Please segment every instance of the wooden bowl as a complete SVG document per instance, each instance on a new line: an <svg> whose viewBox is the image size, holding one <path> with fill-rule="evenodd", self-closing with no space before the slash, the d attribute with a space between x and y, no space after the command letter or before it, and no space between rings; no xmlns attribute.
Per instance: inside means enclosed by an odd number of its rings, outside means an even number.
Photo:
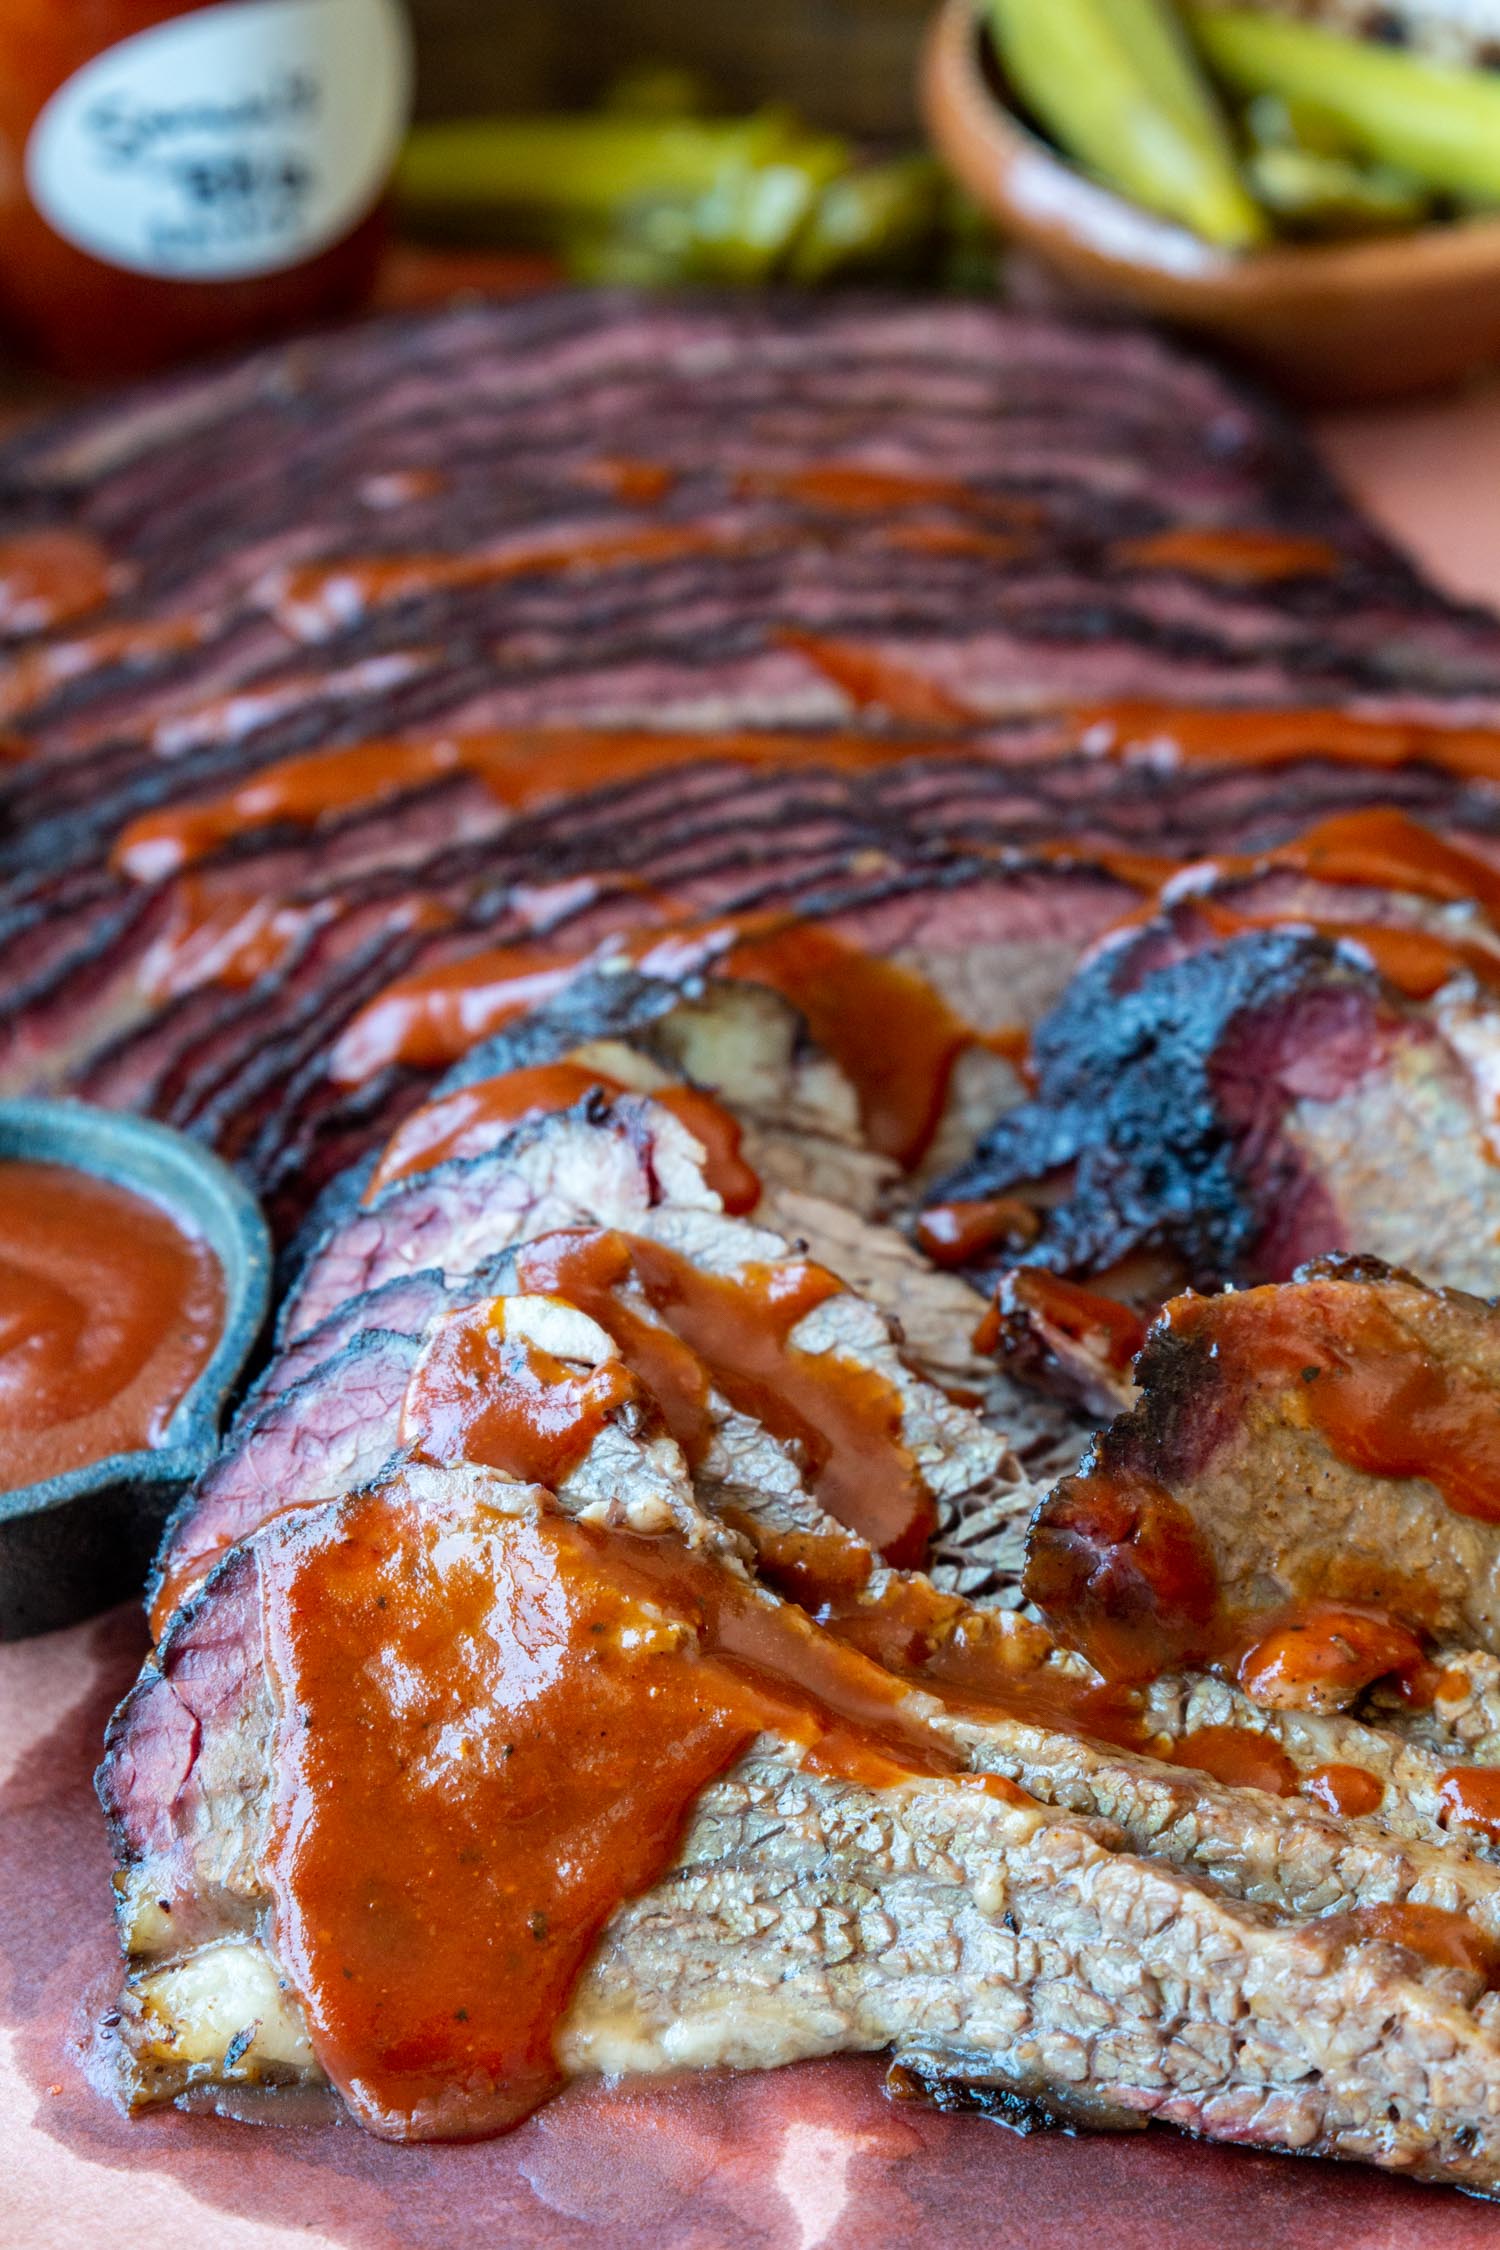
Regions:
<svg viewBox="0 0 1500 2250"><path fill-rule="evenodd" d="M1073 169L1005 104L990 73L972 0L947 0L928 33L922 78L923 107L933 138L955 174L1011 240L1022 243L1084 292L1160 317L1218 344L1299 400L1324 404L1386 399L1444 387L1500 359L1500 216L1437 224L1400 235L1351 243L1286 245L1240 254L1220 251L1177 224L1138 208Z"/></svg>

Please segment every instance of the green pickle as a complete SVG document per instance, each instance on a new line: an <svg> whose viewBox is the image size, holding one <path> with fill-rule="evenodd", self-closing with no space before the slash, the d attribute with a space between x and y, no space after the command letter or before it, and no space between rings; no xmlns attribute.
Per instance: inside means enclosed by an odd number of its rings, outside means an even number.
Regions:
<svg viewBox="0 0 1500 2250"><path fill-rule="evenodd" d="M575 279L644 285L705 281L748 286L914 276L941 266L947 240L959 236L952 199L933 160L920 156L864 163L844 138L812 131L786 110L771 107L743 120L718 120L682 115L674 106L691 89L660 77L619 88L610 109L593 115L499 118L417 128L397 169L396 193L404 221L416 232L540 246L560 255Z"/></svg>
<svg viewBox="0 0 1500 2250"><path fill-rule="evenodd" d="M988 19L1005 69L1022 99L1070 157L1111 187L1143 206L1182 222L1208 242L1227 249L1249 249L1267 238L1267 223L1240 176L1227 122L1164 0L987 0Z"/></svg>
<svg viewBox="0 0 1500 2250"><path fill-rule="evenodd" d="M1262 203L1288 233L1341 237L1382 234L1404 230L1421 223L1431 209L1431 199L1419 184L1390 168L1362 165L1347 159L1284 146L1259 148L1248 161L1249 176Z"/></svg>
<svg viewBox="0 0 1500 2250"><path fill-rule="evenodd" d="M1428 61L1379 44L1242 7L1221 8L1186 0L1185 12L1209 65L1222 81L1242 96L1278 96L1290 107L1307 104L1342 131L1353 153L1467 203L1500 203L1500 74Z"/></svg>

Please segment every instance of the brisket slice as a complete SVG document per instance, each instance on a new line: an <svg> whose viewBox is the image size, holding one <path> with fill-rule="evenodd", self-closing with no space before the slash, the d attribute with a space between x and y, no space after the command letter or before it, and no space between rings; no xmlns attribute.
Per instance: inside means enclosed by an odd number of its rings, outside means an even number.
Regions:
<svg viewBox="0 0 1500 2250"><path fill-rule="evenodd" d="M454 1237L431 1237L432 1267L364 1290L294 1337L269 1368L238 1418L215 1466L181 1502L163 1540L150 1606L158 1619L214 1556L282 1506L357 1485L397 1449L403 1395L419 1338L441 1313L521 1287L505 1258L491 1254L477 1271ZM466 1160L485 1167L486 1218L503 1213L514 1241L568 1226L639 1231L687 1256L698 1270L726 1277L795 1258L781 1235L720 1216L695 1144L653 1102L626 1096L612 1106L596 1094L573 1109L497 1134L494 1155ZM909 1312L916 1336L939 1339L939 1365L963 1351L978 1308L959 1285L925 1273L893 1235L894 1304L845 1291L798 1326L810 1352L831 1352L877 1378L901 1403L903 1438L941 1521L954 1526L983 1512L995 1569L1005 1548L1012 1580L1020 1566L1019 1525L1035 1498L998 1435L910 1368L892 1343L896 1311ZM743 1416L734 1482L781 1489L802 1476L794 1451L756 1464L744 1454L757 1428ZM795 1204L804 1225L796 1258L820 1255L819 1219L829 1207L806 1195ZM862 1264L891 1280L878 1255L884 1229L866 1228ZM462 1170L452 1164L418 1177L438 1181ZM359 1210L384 1211L387 1197ZM622 1175L621 1128L628 1137Z"/></svg>
<svg viewBox="0 0 1500 2250"><path fill-rule="evenodd" d="M1500 1035L1492 1002L1467 1004L1461 1038L1444 1004L1406 1005L1345 947L1290 929L1206 944L1191 935L1192 908L1104 952L1084 966L1033 1042L1036 1096L1000 1118L966 1166L943 1182L932 1200L946 1202L1022 1194L1035 1202L1039 1230L1026 1259L1064 1273L1100 1274L1149 1254L1169 1289L1173 1278L1204 1288L1287 1276L1306 1258L1337 1250L1364 1249L1457 1286L1484 1287L1494 1279L1500 1181L1490 1150L1484 1064Z"/></svg>
<svg viewBox="0 0 1500 2250"><path fill-rule="evenodd" d="M1136 1367L1139 1402L1098 1437L1076 1478L1065 1479L1037 1512L1029 1537L1026 1587L1060 1635L1115 1670L1212 1655L1243 1626L1316 1599L1375 1605L1437 1637L1500 1653L1500 1488L1495 1479L1495 1431L1500 1428L1500 1316L1488 1302L1427 1286L1372 1259L1315 1262L1292 1282L1209 1298L1181 1297L1165 1308Z"/></svg>
<svg viewBox="0 0 1500 2250"><path fill-rule="evenodd" d="M669 1199L716 1209L718 1198L703 1186L695 1141L675 1119L648 1101L626 1095L612 1102L592 1093L572 1112L522 1123L490 1156L456 1160L394 1182L372 1203L334 1221L312 1246L282 1305L277 1340L292 1343L347 1300L396 1276L434 1267L451 1276L464 1276L519 1238L575 1224L612 1225L628 1231L659 1201Z"/></svg>
<svg viewBox="0 0 1500 2250"><path fill-rule="evenodd" d="M1201 1840L1166 1824L1147 1858L1120 1844L1118 1829L1038 1804L1003 1804L940 1780L875 1792L818 1778L764 1742L698 1799L671 1876L615 1915L587 1967L559 2039L567 2073L704 2064L765 2065L848 2047L939 2055L954 2076L1052 2102L1093 2123L1155 2118L1238 2141L1356 2156L1486 2191L1497 2180L1492 2121L1500 2067L1491 2006L1472 1970L1434 1966L1356 1916L1363 1896L1384 1905L1437 1875L1421 1850L1383 1840L1372 1823L1345 1823L1137 1763L1192 1802ZM121 2015L131 2098L146 2103L225 2077L316 2080L321 2074L298 2009L264 1937L263 1824L280 1749L263 1622L262 1566L338 1523L327 1508L276 1523L228 1560L172 1631L111 1727L100 1784L121 1864L122 1934L133 1964ZM503 1569L503 1515L547 1502L476 1472L427 1472L390 1487L389 1504L428 1524L467 1565ZM1449 1893L1494 1918L1496 1881L1458 1856ZM1060 1787L1098 1764L1084 1744L1040 1730ZM976 1762L1007 1761L1003 1723L966 1728ZM1226 1866L1218 1882L1192 1868L1217 1826ZM1256 1906L1235 1894L1268 1878Z"/></svg>
<svg viewBox="0 0 1500 2250"><path fill-rule="evenodd" d="M1200 789L1204 820L1189 809L1174 820L1162 788L1093 761L1002 774L974 758L967 802L911 784L903 797L896 776L829 777L809 801L807 780L738 775L720 806L691 823L633 789L618 807L606 791L522 823L490 843L413 858L405 840L380 864L351 854L351 873L338 876L338 836L326 839L332 870L318 869L324 832L297 848L310 880L290 879L287 846L271 851L264 867L236 850L198 878L225 900L265 878L289 913L325 915L245 992L205 987L156 1003L140 990L141 960L170 915L168 895L117 883L112 896L86 909L57 908L61 926L88 915L87 939L54 947L49 964L13 997L6 1083L19 1092L67 1072L70 1091L112 1103L142 1106L211 1140L269 1188L279 1174L318 1181L360 1147L356 1111L369 1097L345 1095L324 1082L323 1060L350 1014L401 971L525 932L516 887L543 854L557 878L614 890L616 921L628 912L620 881L635 872L686 912L744 911L759 905L798 908L837 888L851 865L887 865L893 884L950 884L976 846L1075 837L1083 860L1094 837L1156 851L1175 844L1189 854L1224 839L1269 840L1301 824L1303 814L1368 798L1382 778L1338 768L1300 772L1304 801L1285 777L1218 776ZM1103 877L1015 868L1018 930L1042 945L948 965L958 1001L973 1010L996 983L1030 979L1011 1020L1026 1022L1056 995L1079 941L1108 922L1111 894L1125 911L1132 895ZM425 909L457 918L452 934L403 927L414 893ZM1443 813L1493 820L1489 800L1448 788ZM328 1152L309 1165L303 1112L324 1118ZM1028 929L1022 902L1050 891L1057 905ZM427 796L410 810L416 834L441 807ZM387 813L379 827L386 844L403 832ZM658 913L648 894L637 898L636 913ZM761 839L778 831L774 859Z"/></svg>
<svg viewBox="0 0 1500 2250"><path fill-rule="evenodd" d="M211 630L149 668L82 675L20 715L38 759L7 776L3 806L16 873L29 880L45 857L99 847L131 810L289 752L408 727L672 717L690 724L820 722L848 714L848 698L782 637L786 627L870 647L997 713L1120 695L1343 702L1361 694L1419 709L1495 699L1500 646L1494 623L1441 600L1349 512L1290 431L1209 370L1141 335L1069 327L996 308L826 308L809 317L703 304L690 312L604 300L578 303L562 340L511 307L382 326L255 357L238 378L179 384L26 437L0 454L0 483L22 511L70 518L120 555L133 583L91 626L186 618ZM349 619L309 654L276 630L276 567L371 554L468 552L643 528L715 533L721 549L451 588ZM1142 568L1118 543L1158 533L1225 528L1322 541L1329 568L1252 585L1212 567ZM599 460L625 425L673 480L661 506L647 512L600 492ZM817 498L816 472L830 462L868 475L938 480L934 497L853 508ZM267 697L264 723L211 730L202 707L242 688ZM394 471L422 487L409 514L368 505L366 488ZM1019 551L962 551L976 524L1021 532ZM938 542L893 539L914 514Z"/></svg>
<svg viewBox="0 0 1500 2250"><path fill-rule="evenodd" d="M259 1402L250 1416L239 1418L212 1466L183 1497L166 1524L147 1592L149 1608L156 1609L184 1567L191 1564L201 1576L205 1558L219 1553L280 1510L333 1496L368 1482L398 1450L401 1407L418 1348L417 1334L365 1328L333 1347L330 1356Z"/></svg>
<svg viewBox="0 0 1500 2250"><path fill-rule="evenodd" d="M1041 503L1048 563L1065 569L1076 546L1188 524L1256 526L1324 540L1338 565L1325 579L1236 588L1211 570L1142 573L1116 561L1089 574L1096 603L1115 592L1142 596L1180 629L1254 647L1306 613L1320 621L1331 661L1380 641L1412 686L1494 662L1480 621L1436 599L1343 504L1296 434L1205 366L1140 332L1073 326L993 307L668 308L635 301L576 299L546 333L534 308L492 308L391 323L256 355L233 372L151 389L14 441L0 458L0 480L30 512L40 504L84 523L134 568L129 603L140 614L245 610L276 559L494 544L554 522L598 523L603 506L596 468L612 431L629 426L633 445L678 474L661 510L670 522L740 510L760 528L850 528L848 513L778 489L791 471L832 458L901 473L963 479L989 501ZM371 472L442 470L443 489L416 493L408 509L370 508L363 496ZM961 576L964 557L921 556L927 575ZM193 651L175 669L191 679Z"/></svg>

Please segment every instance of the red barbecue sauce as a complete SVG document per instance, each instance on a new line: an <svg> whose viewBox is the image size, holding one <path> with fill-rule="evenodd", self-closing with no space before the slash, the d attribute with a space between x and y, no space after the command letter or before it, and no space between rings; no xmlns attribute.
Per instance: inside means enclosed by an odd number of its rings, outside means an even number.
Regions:
<svg viewBox="0 0 1500 2250"><path fill-rule="evenodd" d="M674 769L724 763L792 770L801 767L861 771L920 755L924 745L815 734L730 734L703 736L626 731L607 733L560 728L479 734L419 736L341 746L270 764L224 795L142 816L123 830L112 855L114 867L140 880L157 880L217 851L248 831L286 823L309 827L344 813L362 811L451 774L473 775L499 804L519 812L553 799Z"/></svg>
<svg viewBox="0 0 1500 2250"><path fill-rule="evenodd" d="M118 1455L162 1445L172 1416L212 1355L224 1326L223 1274L212 1252L162 1207L110 1181L58 1164L0 1161L0 1490L12 1490Z"/></svg>
<svg viewBox="0 0 1500 2250"><path fill-rule="evenodd" d="M49 102L85 65L151 28L198 12L201 0L8 0L0 19L0 298L5 321L35 355L69 375L135 373L266 331L306 322L355 306L371 288L386 226L380 208L358 217L328 247L271 271L230 278L182 279L112 263L92 254L49 223L30 192L25 158L34 125ZM158 171L168 171L175 151L155 156ZM171 103L157 99L153 124ZM201 149L190 158L203 170Z"/></svg>
<svg viewBox="0 0 1500 2250"><path fill-rule="evenodd" d="M1298 1793L1297 1770L1275 1739L1250 1729L1226 1725L1210 1725L1188 1733L1172 1745L1172 1762L1208 1773L1213 1778L1232 1787L1253 1787L1275 1795L1288 1796Z"/></svg>
<svg viewBox="0 0 1500 2250"><path fill-rule="evenodd" d="M1144 1345L1148 1323L1137 1311L1115 1299L1037 1267L1022 1266L1010 1275L1010 1290L1018 1305L1098 1356L1112 1372L1121 1373L1128 1369ZM1004 1318L998 1300L989 1309L975 1331L973 1348L982 1354L997 1350L1004 1332Z"/></svg>
<svg viewBox="0 0 1500 2250"><path fill-rule="evenodd" d="M829 512L882 517L891 512L916 507L941 507L965 514L993 515L1010 522L1035 523L1039 513L1036 502L1017 496L987 493L963 481L934 475L892 471L859 462L831 460L782 471L760 470L745 473L737 481L743 497L767 496L786 499L809 508Z"/></svg>
<svg viewBox="0 0 1500 2250"><path fill-rule="evenodd" d="M1229 584L1253 585L1306 576L1329 576L1339 571L1342 559L1336 549L1321 539L1250 528L1212 527L1182 527L1119 543L1112 551L1114 561L1130 569L1179 571Z"/></svg>
<svg viewBox="0 0 1500 2250"><path fill-rule="evenodd" d="M319 2058L365 2126L394 2139L476 2136L512 2127L561 2084L555 2036L594 1941L612 1912L666 1870L697 1794L764 1730L803 1746L808 1767L877 1788L935 1776L1009 1807L1030 1802L1003 1778L963 1774L953 1749L905 1707L905 1684L674 1538L647 1539L551 1514L453 1518L394 1489L306 1519L264 1550L268 1646L282 1714L268 1869L280 1949L305 2004Z"/></svg>
<svg viewBox="0 0 1500 2250"><path fill-rule="evenodd" d="M608 1075L573 1062L522 1068L466 1086L414 1112L400 1126L380 1158L364 1196L371 1202L392 1182L444 1162L473 1155L493 1146L500 1130L529 1118L571 1109L595 1087L616 1095L630 1090ZM760 1200L761 1182L741 1155L741 1127L738 1119L712 1096L693 1086L675 1083L653 1091L648 1098L673 1113L706 1150L705 1180L720 1196L727 1214L741 1217Z"/></svg>
<svg viewBox="0 0 1500 2250"><path fill-rule="evenodd" d="M715 965L722 973L772 987L803 1014L814 1041L840 1065L858 1093L865 1135L875 1148L909 1165L920 1159L941 1117L953 1068L974 1035L927 982L913 971L860 949L823 924L759 917L740 922L692 925L636 937L627 950L643 973L668 976ZM395 1062L429 1068L454 1061L531 1006L561 990L588 956L577 949L525 940L416 973L389 986L352 1019L335 1046L330 1070L338 1082L357 1085Z"/></svg>
<svg viewBox="0 0 1500 2250"><path fill-rule="evenodd" d="M738 551L743 542L722 532L689 524L658 524L579 537L575 534L496 551L400 554L295 565L282 572L268 589L278 621L297 638L318 640L354 623L375 610L435 594L501 583L513 578L573 571L594 571Z"/></svg>
<svg viewBox="0 0 1500 2250"><path fill-rule="evenodd" d="M1500 1400L1463 1366L1429 1352L1420 1333L1397 1320L1374 1293L1312 1283L1243 1291L1220 1299L1178 1299L1165 1315L1180 1336L1200 1336L1213 1346L1223 1383L1240 1395L1284 1385L1339 1458L1368 1474L1428 1479L1455 1513L1500 1523Z"/></svg>
<svg viewBox="0 0 1500 2250"><path fill-rule="evenodd" d="M123 585L126 575L96 538L81 529L58 526L16 531L0 540L0 638L42 633L99 609Z"/></svg>
<svg viewBox="0 0 1500 2250"><path fill-rule="evenodd" d="M931 1261L945 1268L966 1265L996 1250L1021 1251L1037 1238L1042 1222L1035 1208L1017 1197L1000 1196L931 1204L919 1216L916 1227L917 1240Z"/></svg>
<svg viewBox="0 0 1500 2250"><path fill-rule="evenodd" d="M1463 1913L1427 1905L1405 1903L1370 1906L1319 1919L1315 1927L1352 1945L1375 1941L1400 1946L1431 1965L1463 1969L1493 1988L1500 1979L1500 1947Z"/></svg>
<svg viewBox="0 0 1500 2250"><path fill-rule="evenodd" d="M667 463L630 456L603 456L580 466L579 482L606 493L627 505L648 507L660 504L668 496L677 480L678 471Z"/></svg>
<svg viewBox="0 0 1500 2250"><path fill-rule="evenodd" d="M1492 1842L1500 1842L1500 1769L1470 1765L1453 1768L1444 1773L1439 1788L1439 1799L1446 1822L1478 1830Z"/></svg>
<svg viewBox="0 0 1500 2250"><path fill-rule="evenodd" d="M207 626L199 620L169 618L102 624L64 639L47 640L9 652L0 664L0 722L20 717L72 681L101 670L147 664L192 647L206 637ZM107 573L99 601L107 598L115 579ZM78 600L86 600L83 586L78 587Z"/></svg>
<svg viewBox="0 0 1500 2250"><path fill-rule="evenodd" d="M1410 1630L1385 1612L1314 1601L1262 1634L1240 1659L1235 1673L1241 1689L1257 1703L1268 1708L1306 1708L1313 1697L1329 1708L1341 1707L1378 1678L1411 1678L1426 1664L1424 1645Z"/></svg>
<svg viewBox="0 0 1500 2250"><path fill-rule="evenodd" d="M442 1321L425 1347L404 1401L400 1442L436 1464L468 1462L495 1469L520 1482L561 1483L579 1466L608 1420L639 1392L624 1361L606 1362L580 1374L525 1337L508 1333L506 1299L495 1299L464 1310Z"/></svg>
<svg viewBox="0 0 1500 2250"><path fill-rule="evenodd" d="M960 728L976 724L979 716L972 707L916 667L902 662L878 647L789 627L777 628L775 638L783 647L802 656L846 695L858 710L874 709L899 722L913 727Z"/></svg>
<svg viewBox="0 0 1500 2250"><path fill-rule="evenodd" d="M1333 1761L1312 1769L1302 1777L1301 1792L1343 1817L1356 1817L1370 1814L1378 1809L1384 1798L1384 1783L1366 1769Z"/></svg>
<svg viewBox="0 0 1500 2250"><path fill-rule="evenodd" d="M1145 702L1073 707L1066 715L1069 749L1081 735L1087 748L1119 760L1257 767L1314 759L1385 769L1423 762L1464 778L1500 779L1500 728L1364 718L1344 711L1307 708L1275 710L1223 709Z"/></svg>
<svg viewBox="0 0 1500 2250"><path fill-rule="evenodd" d="M921 1567L935 1522L932 1497L902 1437L901 1399L882 1376L824 1351L801 1351L789 1339L801 1321L845 1286L827 1270L801 1259L746 1267L729 1276L710 1275L659 1243L612 1231L554 1233L520 1247L517 1274L526 1290L561 1298L589 1315L614 1339L627 1365L656 1401L691 1466L702 1459L712 1434L708 1398L711 1386L773 1433L801 1446L811 1488L827 1512L901 1567ZM632 1284L644 1295L656 1322L633 1310L623 1294Z"/></svg>

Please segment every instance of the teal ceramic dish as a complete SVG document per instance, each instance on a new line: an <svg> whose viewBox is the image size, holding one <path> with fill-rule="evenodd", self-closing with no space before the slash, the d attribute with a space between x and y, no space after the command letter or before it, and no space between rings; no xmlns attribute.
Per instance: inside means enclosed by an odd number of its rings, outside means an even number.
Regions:
<svg viewBox="0 0 1500 2250"><path fill-rule="evenodd" d="M185 1137L146 1119L71 1102L0 1101L0 1159L65 1164L134 1190L166 1206L197 1231L217 1256L224 1276L225 1319L215 1352L175 1412L162 1447L119 1455L0 1495L0 1641L67 1626L140 1590L169 1508L215 1455L224 1411L264 1324L270 1294L271 1250L267 1227L255 1199L218 1159Z"/></svg>

